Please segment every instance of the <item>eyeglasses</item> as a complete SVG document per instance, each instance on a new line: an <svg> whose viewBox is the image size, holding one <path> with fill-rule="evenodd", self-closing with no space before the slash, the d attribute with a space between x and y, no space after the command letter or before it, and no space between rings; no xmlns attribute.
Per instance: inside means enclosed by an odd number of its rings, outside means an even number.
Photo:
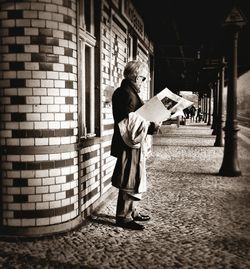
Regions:
<svg viewBox="0 0 250 269"><path fill-rule="evenodd" d="M143 76L139 76L142 80L143 83L146 79L147 78Z"/></svg>

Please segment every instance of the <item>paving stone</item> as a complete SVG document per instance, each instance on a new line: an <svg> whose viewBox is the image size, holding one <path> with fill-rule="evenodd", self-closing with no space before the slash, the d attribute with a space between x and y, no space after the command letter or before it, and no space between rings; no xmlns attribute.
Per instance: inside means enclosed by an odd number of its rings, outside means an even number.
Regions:
<svg viewBox="0 0 250 269"><path fill-rule="evenodd" d="M85 225L77 230L61 235L26 241L18 240L9 242L5 240L0 240L0 268L47 268L51 269L92 268L103 269L107 268L136 269L169 269L173 268L198 269L210 268L215 269L250 269L250 170L249 166L250 152L250 145L239 139L239 159L243 175L239 177L220 177L218 173L223 157L223 147L214 147L215 136L211 136L211 130L209 126L199 124L195 126L180 126L180 128L164 126L162 134L154 137L153 153L149 158L147 163L148 183L148 190L143 199L138 205L140 211L151 214L151 220L145 223L146 229L142 231L130 231L115 226L116 197L88 218Z"/></svg>

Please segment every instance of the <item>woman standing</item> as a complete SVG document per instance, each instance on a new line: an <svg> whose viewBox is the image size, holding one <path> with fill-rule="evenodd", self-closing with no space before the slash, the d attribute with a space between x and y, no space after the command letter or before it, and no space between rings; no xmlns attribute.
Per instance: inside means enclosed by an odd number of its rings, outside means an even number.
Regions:
<svg viewBox="0 0 250 269"><path fill-rule="evenodd" d="M111 155L115 156L117 160L112 177L112 185L119 189L116 214L116 224L121 227L129 229L139 230L143 230L144 226L135 221L146 221L150 219L149 215L144 215L136 211L133 202L141 200L141 193L146 191L145 157L144 142L145 134L152 134L158 130L161 124L152 123L146 121L138 116L134 112L143 105L143 103L138 94L143 83L146 79L148 75L148 67L146 64L139 61L132 61L127 63L123 73L124 78L119 88L116 89L112 97L112 105L114 121L114 132L111 147ZM131 135L136 136L134 141L127 141L131 139ZM131 133L127 133L130 127L132 128Z"/></svg>

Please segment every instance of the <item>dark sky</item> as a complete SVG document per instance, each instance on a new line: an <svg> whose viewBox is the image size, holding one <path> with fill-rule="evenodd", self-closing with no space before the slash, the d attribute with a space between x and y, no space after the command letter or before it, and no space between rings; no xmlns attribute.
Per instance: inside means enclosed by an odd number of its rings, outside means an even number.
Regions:
<svg viewBox="0 0 250 269"><path fill-rule="evenodd" d="M205 39L209 39L210 35L217 34L225 17L231 9L231 8L235 2L238 6L247 17L249 17L249 0L240 0L236 1L232 0L133 0L133 2L137 8L145 23L146 31L150 33L151 37L156 41L165 42L168 38L167 34L172 26L174 21L183 41L186 42Z"/></svg>

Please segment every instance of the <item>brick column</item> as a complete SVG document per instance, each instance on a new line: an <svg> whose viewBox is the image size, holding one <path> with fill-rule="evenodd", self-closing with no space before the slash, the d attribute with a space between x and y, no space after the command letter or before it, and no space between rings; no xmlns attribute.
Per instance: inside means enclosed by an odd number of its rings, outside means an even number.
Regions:
<svg viewBox="0 0 250 269"><path fill-rule="evenodd" d="M78 130L77 125L77 77L76 0L5 1L1 0L0 5L0 22L1 26L0 35L0 50L1 56L0 69L1 84L0 88L1 160L1 198L2 212L0 221L2 233L17 235L28 235L45 234L65 230L77 225L79 220L78 201L78 154L76 148Z"/></svg>

